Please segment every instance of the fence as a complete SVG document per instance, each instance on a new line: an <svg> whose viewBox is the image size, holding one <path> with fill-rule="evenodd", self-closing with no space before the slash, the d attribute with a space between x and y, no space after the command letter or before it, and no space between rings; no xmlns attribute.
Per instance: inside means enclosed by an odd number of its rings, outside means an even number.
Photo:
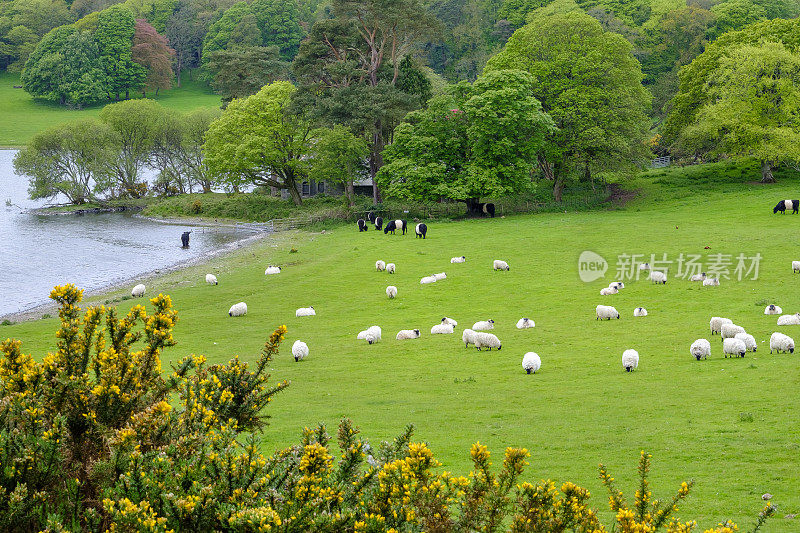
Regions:
<svg viewBox="0 0 800 533"><path fill-rule="evenodd" d="M656 158L651 161L651 168L661 168L670 166L671 162L671 156L664 156Z"/></svg>

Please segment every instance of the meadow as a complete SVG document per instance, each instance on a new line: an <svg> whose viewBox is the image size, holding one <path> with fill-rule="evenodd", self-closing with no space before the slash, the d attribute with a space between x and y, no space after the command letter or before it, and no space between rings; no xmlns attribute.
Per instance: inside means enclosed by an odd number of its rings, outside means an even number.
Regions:
<svg viewBox="0 0 800 533"><path fill-rule="evenodd" d="M36 99L22 89L13 87L21 85L19 74L7 73L0 73L0 114L3 118L3 126L0 130L0 148L17 148L25 146L35 134L48 128L83 118L96 117L106 104L100 104L77 110L68 108L55 103ZM182 87L160 92L158 96L151 92L148 97L154 99L167 108L184 112L203 107L219 107L221 101L220 97L212 92L205 84L190 80L186 74L182 80ZM140 97L140 94L131 94L132 98Z"/></svg>
<svg viewBox="0 0 800 533"><path fill-rule="evenodd" d="M597 463L605 463L631 502L639 450L653 454L651 478L654 498L670 498L683 480L694 479L697 485L676 516L710 527L731 517L743 528L753 522L768 491L779 512L762 531L798 531L800 521L783 515L800 513L799 416L795 394L800 386L800 353L769 355L769 335L779 329L800 341L800 327L776 327L776 317L762 314L767 303L778 303L786 313L800 311L800 275L791 275L791 260L800 258L793 242L800 215L772 215L772 208L779 199L798 197L799 178L783 173L777 185L753 184L750 172L729 173L715 182L713 165L703 176L654 170L625 185L640 191L627 206L592 212L567 212L448 222L428 221L428 239L357 231L355 225L281 233L226 257L148 281L147 295L170 293L181 318L174 332L179 345L163 355L166 362L190 353L203 353L212 362L223 362L236 355L254 361L270 331L285 323L289 331L271 376L292 382L270 407L271 422L262 437L266 452L297 442L302 427L324 422L332 432L341 416L350 416L372 442L391 438L413 422L417 439L427 441L445 469L464 475L470 469L469 446L477 440L489 446L497 465L506 446L525 446L531 453L525 479L569 480L589 488L605 522L610 522L606 493L598 478ZM618 277L617 258L624 254L672 259L666 286L621 277L627 286L617 295L599 296L599 290ZM697 254L707 266L715 253L731 255L730 276L716 288L675 278L679 255ZM758 352L741 359L724 359L719 338L709 336L709 317L724 316L745 327L759 342ZM55 318L0 327L0 336L23 339L23 349L41 358L54 344ZM475 321L492 318L503 349L480 352L461 343L461 332ZM589 249L610 263L604 278L585 284L578 276L578 256ZM736 255L760 256L757 279L735 280ZM699 337L712 340L712 357L698 363L689 354L689 345ZM118 305L121 311L147 300L121 300L130 287L88 301ZM354 337L373 323L383 327L383 341L372 346ZM543 368L533 376L522 371L521 360L527 350L540 354ZM454 335L430 335L429 330L446 315L460 322ZM626 374L619 359L627 347L640 352L639 370ZM622 319L597 322L594 309L599 303L616 306ZM295 364L289 348L296 338L305 341L312 351L306 360ZM229 306L245 300L249 311L244 318L228 318ZM422 329L421 339L395 341L398 329ZM377 258L398 265L394 275L374 271ZM420 277L444 270L447 280L420 286ZM294 318L294 309L314 305L317 317ZM512 266L510 272L492 272L492 259L504 259ZM517 330L514 325L523 315L536 321L534 329ZM264 276L269 263L284 267L280 275ZM384 292L387 285L398 286L398 298L390 301ZM218 287L203 283L206 271L218 276ZM637 305L648 309L648 317L633 318ZM449 264L450 257L466 255L465 264Z"/></svg>

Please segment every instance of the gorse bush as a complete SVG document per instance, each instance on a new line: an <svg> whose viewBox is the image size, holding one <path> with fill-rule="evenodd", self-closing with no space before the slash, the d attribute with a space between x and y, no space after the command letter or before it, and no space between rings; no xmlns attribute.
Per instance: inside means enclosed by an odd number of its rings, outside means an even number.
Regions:
<svg viewBox="0 0 800 533"><path fill-rule="evenodd" d="M121 318L114 308L96 307L80 310L82 291L67 285L54 288L50 296L60 305L56 349L38 362L22 352L20 341L7 339L0 347L0 529L19 531L209 531L442 532L492 531L533 532L607 532L589 503L590 492L568 481L558 488L549 480L533 484L519 481L530 454L523 448L506 448L499 470L493 469L489 449L477 442L470 450L474 470L466 477L443 471L426 444L412 441L412 425L392 441L373 448L348 418L341 421L334 441L323 425L305 429L298 444L265 457L260 451L258 437L267 423L266 406L289 382L270 385L267 370L287 332L284 325L272 332L252 367L237 357L224 364L207 366L204 356L190 355L178 360L168 372L161 371L162 350L177 344L171 333L178 318L168 295L151 298L151 314L138 304ZM612 530L627 533L692 531L697 525L673 518L678 503L688 495L692 483L684 483L669 502L653 501L647 478L651 457L643 452L639 467L640 481L633 506L629 508L603 465L600 476L610 492L610 507L617 514ZM769 504L759 516L755 530L776 510ZM731 522L708 531L720 533L737 531Z"/></svg>

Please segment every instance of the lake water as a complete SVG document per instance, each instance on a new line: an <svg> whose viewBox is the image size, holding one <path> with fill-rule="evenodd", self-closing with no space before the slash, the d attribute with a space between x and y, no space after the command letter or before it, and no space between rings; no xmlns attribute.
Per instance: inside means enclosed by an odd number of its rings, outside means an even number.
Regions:
<svg viewBox="0 0 800 533"><path fill-rule="evenodd" d="M49 292L55 285L73 283L84 289L97 289L151 270L166 267L219 249L253 233L231 228L185 226L159 223L124 213L111 213L84 215L39 215L27 213L26 209L43 206L44 202L29 200L27 196L28 179L14 174L12 162L15 150L0 150L0 296L0 316L24 310L48 301ZM181 249L180 236L183 231L192 231L189 249Z"/></svg>

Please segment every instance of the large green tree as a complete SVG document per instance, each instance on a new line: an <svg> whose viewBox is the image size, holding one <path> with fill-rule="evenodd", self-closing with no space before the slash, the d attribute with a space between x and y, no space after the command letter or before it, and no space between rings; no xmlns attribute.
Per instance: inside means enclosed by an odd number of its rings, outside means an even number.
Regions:
<svg viewBox="0 0 800 533"><path fill-rule="evenodd" d="M265 47L251 46L216 51L209 54L208 61L206 67L212 77L211 85L215 92L222 96L222 101L226 104L235 98L243 98L256 93L264 86L278 79L286 79L288 72L288 64L280 59L278 46Z"/></svg>
<svg viewBox="0 0 800 533"><path fill-rule="evenodd" d="M147 75L147 69L134 61L132 57L132 49L135 30L135 19L132 11L123 6L115 5L99 13L97 28L94 33L94 38L98 45L101 62L107 76L109 96L113 96L115 100L119 100L121 93L128 99L130 91L139 89L144 85Z"/></svg>
<svg viewBox="0 0 800 533"><path fill-rule="evenodd" d="M291 61L297 53L304 33L299 23L299 14L297 2L293 0L254 0L252 5L262 37L261 44L265 46L278 46L283 61Z"/></svg>
<svg viewBox="0 0 800 533"><path fill-rule="evenodd" d="M325 181L343 186L349 205L354 205L355 199L353 182L365 173L365 160L369 153L369 148L364 138L352 134L345 126L337 125L332 128L324 128L314 132L315 139L310 157L311 164L308 177L316 181Z"/></svg>

